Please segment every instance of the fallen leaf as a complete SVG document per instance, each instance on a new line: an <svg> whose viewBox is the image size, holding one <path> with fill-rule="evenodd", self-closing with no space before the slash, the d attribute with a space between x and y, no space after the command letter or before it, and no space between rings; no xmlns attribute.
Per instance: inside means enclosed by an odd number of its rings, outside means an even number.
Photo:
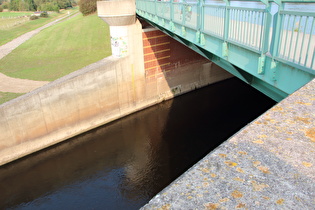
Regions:
<svg viewBox="0 0 315 210"><path fill-rule="evenodd" d="M230 167L234 167L238 165L237 163L230 161L225 161L224 163Z"/></svg>
<svg viewBox="0 0 315 210"><path fill-rule="evenodd" d="M256 140L254 141L253 142L253 143L258 144L264 144L264 141L260 140Z"/></svg>
<svg viewBox="0 0 315 210"><path fill-rule="evenodd" d="M203 205L207 208L205 209L208 209L213 210L218 209L218 208L220 204L216 203L207 203Z"/></svg>
<svg viewBox="0 0 315 210"><path fill-rule="evenodd" d="M240 198L244 196L243 195L240 191L236 190L231 193L232 197L236 198Z"/></svg>
<svg viewBox="0 0 315 210"><path fill-rule="evenodd" d="M313 164L312 163L303 161L302 164L306 167L311 167Z"/></svg>

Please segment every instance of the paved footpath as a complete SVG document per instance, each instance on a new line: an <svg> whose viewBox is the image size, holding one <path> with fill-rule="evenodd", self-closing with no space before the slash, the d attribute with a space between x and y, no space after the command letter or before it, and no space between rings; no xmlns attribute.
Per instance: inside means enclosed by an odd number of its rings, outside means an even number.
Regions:
<svg viewBox="0 0 315 210"><path fill-rule="evenodd" d="M315 209L315 79L308 84L285 99L262 115L218 147L151 200L143 209L260 209Z"/></svg>

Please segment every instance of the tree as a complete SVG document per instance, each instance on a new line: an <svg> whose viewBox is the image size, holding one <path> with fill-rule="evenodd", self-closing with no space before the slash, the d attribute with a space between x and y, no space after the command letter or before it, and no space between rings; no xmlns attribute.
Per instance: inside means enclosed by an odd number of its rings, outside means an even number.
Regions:
<svg viewBox="0 0 315 210"><path fill-rule="evenodd" d="M35 4L34 0L26 0L26 2L28 5L28 11L36 11L37 8Z"/></svg>
<svg viewBox="0 0 315 210"><path fill-rule="evenodd" d="M3 9L9 9L10 4L8 3L10 2L5 2L7 1L3 2L2 3L1 5Z"/></svg>
<svg viewBox="0 0 315 210"><path fill-rule="evenodd" d="M47 3L43 3L39 6L38 7L39 10L44 11L54 11L59 12L59 8L57 2L45 2Z"/></svg>
<svg viewBox="0 0 315 210"><path fill-rule="evenodd" d="M9 8L10 11L19 11L19 4L20 0L11 0Z"/></svg>
<svg viewBox="0 0 315 210"><path fill-rule="evenodd" d="M22 11L27 11L29 7L29 6L24 0L20 0L19 3L19 9L17 10Z"/></svg>
<svg viewBox="0 0 315 210"><path fill-rule="evenodd" d="M84 15L88 15L93 13L96 12L97 8L96 1L98 0L80 0L79 4L80 10L80 12Z"/></svg>
<svg viewBox="0 0 315 210"><path fill-rule="evenodd" d="M72 7L72 5L70 1L71 0L57 0L57 3L60 9L65 9L69 7Z"/></svg>
<svg viewBox="0 0 315 210"><path fill-rule="evenodd" d="M8 4L11 11L34 11L38 10L45 11L54 11L59 12L60 9L65 9L69 7L72 7L72 1L74 0L11 0L10 5L7 1L6 3L7 0L0 0L2 2L4 2L3 5Z"/></svg>
<svg viewBox="0 0 315 210"><path fill-rule="evenodd" d="M4 8L2 9L9 9L9 2L3 2L1 6Z"/></svg>

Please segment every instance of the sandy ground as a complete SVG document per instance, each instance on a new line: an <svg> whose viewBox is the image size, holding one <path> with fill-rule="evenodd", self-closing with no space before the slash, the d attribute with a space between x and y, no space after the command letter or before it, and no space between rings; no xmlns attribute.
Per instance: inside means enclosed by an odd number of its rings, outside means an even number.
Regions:
<svg viewBox="0 0 315 210"><path fill-rule="evenodd" d="M22 93L26 93L31 91L48 83L50 82L48 81L34 81L25 79L21 79L9 77L1 73L0 74L0 92L5 92Z"/></svg>
<svg viewBox="0 0 315 210"><path fill-rule="evenodd" d="M30 92L31 91L48 83L50 82L46 81L35 81L24 79L12 78L0 73L0 92L24 93ZM9 42L1 46L0 47L0 60L11 52L20 45L32 37L37 34L42 30L48 27L60 22L62 20L68 17L71 18L75 16L76 15L71 15L73 16L65 16L47 24L41 27L29 32L24 34Z"/></svg>

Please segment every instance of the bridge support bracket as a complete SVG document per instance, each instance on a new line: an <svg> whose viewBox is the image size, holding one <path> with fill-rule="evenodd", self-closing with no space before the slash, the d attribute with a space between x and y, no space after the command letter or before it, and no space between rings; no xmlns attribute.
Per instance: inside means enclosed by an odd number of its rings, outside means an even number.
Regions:
<svg viewBox="0 0 315 210"><path fill-rule="evenodd" d="M181 33L182 36L185 37L186 37L186 30L184 26L182 26Z"/></svg>
<svg viewBox="0 0 315 210"><path fill-rule="evenodd" d="M261 57L259 57L258 62L258 74L262 75L263 73L264 75L265 60L265 55L261 55Z"/></svg>
<svg viewBox="0 0 315 210"><path fill-rule="evenodd" d="M174 32L175 30L175 26L173 22L171 20L169 23L170 31Z"/></svg>
<svg viewBox="0 0 315 210"><path fill-rule="evenodd" d="M161 21L161 24L164 28L165 24L165 20L163 18Z"/></svg>
<svg viewBox="0 0 315 210"><path fill-rule="evenodd" d="M227 42L223 42L222 47L222 56L224 57L228 57L228 47Z"/></svg>
<svg viewBox="0 0 315 210"><path fill-rule="evenodd" d="M275 81L277 80L276 76L277 68L277 62L274 60L272 60L271 65L271 78L274 82Z"/></svg>
<svg viewBox="0 0 315 210"><path fill-rule="evenodd" d="M197 31L195 37L196 35L195 40L195 42L198 43L200 43L200 31Z"/></svg>
<svg viewBox="0 0 315 210"><path fill-rule="evenodd" d="M204 34L202 33L201 32L200 39L200 43L203 47L204 46L206 41L205 38Z"/></svg>

